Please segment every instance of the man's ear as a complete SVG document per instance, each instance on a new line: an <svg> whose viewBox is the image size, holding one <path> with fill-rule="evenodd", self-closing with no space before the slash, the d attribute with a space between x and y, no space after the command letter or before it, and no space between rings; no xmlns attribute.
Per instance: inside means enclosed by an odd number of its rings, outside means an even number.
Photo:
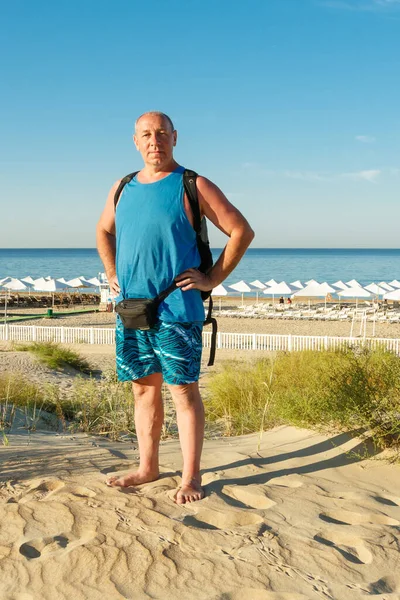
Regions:
<svg viewBox="0 0 400 600"><path fill-rule="evenodd" d="M133 141L135 146L137 150L138 152L139 150L138 142L136 136L136 135L133 135Z"/></svg>
<svg viewBox="0 0 400 600"><path fill-rule="evenodd" d="M173 132L174 140L173 146L176 146L177 142L177 135L178 135L176 130Z"/></svg>

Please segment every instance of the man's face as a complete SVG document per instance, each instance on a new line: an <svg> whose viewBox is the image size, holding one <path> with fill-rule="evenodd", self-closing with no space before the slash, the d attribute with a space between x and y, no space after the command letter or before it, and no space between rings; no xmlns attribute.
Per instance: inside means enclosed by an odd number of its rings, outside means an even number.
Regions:
<svg viewBox="0 0 400 600"><path fill-rule="evenodd" d="M136 126L136 132L134 136L134 142L137 149L141 154L145 164L156 166L160 166L168 163L172 160L173 154L173 148L176 144L177 135L177 131L172 131L169 122L161 116L148 114L141 117Z"/></svg>

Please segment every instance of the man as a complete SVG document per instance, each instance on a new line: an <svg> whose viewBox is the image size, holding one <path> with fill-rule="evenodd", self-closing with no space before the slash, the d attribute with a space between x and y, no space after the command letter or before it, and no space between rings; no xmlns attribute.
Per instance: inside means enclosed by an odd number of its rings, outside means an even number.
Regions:
<svg viewBox="0 0 400 600"><path fill-rule="evenodd" d="M117 298L154 297L175 281L178 288L160 304L156 328L146 331L125 329L117 317L117 372L120 380L132 381L135 404L135 421L140 457L139 469L123 477L111 477L106 484L113 486L128 487L152 481L159 477L158 450L163 421L162 380L168 385L176 408L178 429L183 458L182 484L176 495L177 504L196 501L205 496L201 486L200 463L204 433L204 410L198 387L202 344L201 335L204 310L200 292L211 290L223 281L237 265L255 235L247 221L212 182L200 176L196 179L201 213L229 237L227 245L210 271L205 275L196 269L200 262L190 205L183 188L182 175L184 169L174 160L173 149L177 141L177 132L168 116L159 112L144 113L135 123L134 144L144 160L144 168L124 188L115 211L114 196L120 182L116 182L111 189L97 228L97 246L113 293Z"/></svg>

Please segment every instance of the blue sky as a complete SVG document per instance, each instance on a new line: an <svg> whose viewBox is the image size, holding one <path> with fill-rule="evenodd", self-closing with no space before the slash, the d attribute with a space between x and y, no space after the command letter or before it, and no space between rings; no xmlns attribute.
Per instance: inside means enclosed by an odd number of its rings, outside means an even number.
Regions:
<svg viewBox="0 0 400 600"><path fill-rule="evenodd" d="M252 247L399 247L400 121L400 0L253 0L237 4L227 0L162 0L141 2L120 0L62 0L53 3L42 0L0 1L1 96L0 247L94 247L95 226L112 182L142 165L131 138L135 118L147 110L162 110L171 116L179 132L176 160L213 180L248 219L257 233ZM224 245L224 236L211 227L212 246Z"/></svg>

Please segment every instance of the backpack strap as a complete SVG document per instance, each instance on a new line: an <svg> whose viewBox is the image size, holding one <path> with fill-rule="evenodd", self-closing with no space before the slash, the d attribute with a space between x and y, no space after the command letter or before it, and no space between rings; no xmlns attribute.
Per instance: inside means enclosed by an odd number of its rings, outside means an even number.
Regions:
<svg viewBox="0 0 400 600"><path fill-rule="evenodd" d="M212 324L211 342L210 351L209 361L207 366L211 366L214 364L216 349L217 332L218 328L217 327L217 323L216 318L212 317L213 301L211 295L209 298L209 306L206 319L205 318L204 325Z"/></svg>
<svg viewBox="0 0 400 600"><path fill-rule="evenodd" d="M128 175L121 179L120 183L115 193L114 198L114 211L116 210L119 199L123 189L125 186L127 184L137 175L139 171L138 171L128 174Z"/></svg>
<svg viewBox="0 0 400 600"><path fill-rule="evenodd" d="M201 230L201 217L196 183L197 177L197 173L189 169L185 169L183 176L183 183L186 194L187 195L192 212L194 221L193 226L194 229L197 234L200 234Z"/></svg>

